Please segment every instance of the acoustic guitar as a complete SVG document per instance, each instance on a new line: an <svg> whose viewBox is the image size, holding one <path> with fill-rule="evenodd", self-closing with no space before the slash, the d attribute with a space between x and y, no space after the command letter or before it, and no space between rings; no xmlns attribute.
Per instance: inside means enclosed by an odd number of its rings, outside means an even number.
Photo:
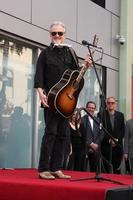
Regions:
<svg viewBox="0 0 133 200"><path fill-rule="evenodd" d="M80 71L76 70L72 70L68 69L64 72L59 82L53 86L50 90L48 94L48 104L50 108L50 109L58 111L63 117L68 118L72 115L76 107L78 99L78 97L84 85L84 79L83 77L85 73L88 68L86 65L82 65L82 67ZM95 44L97 39L95 35ZM94 49L93 52L94 54Z"/></svg>

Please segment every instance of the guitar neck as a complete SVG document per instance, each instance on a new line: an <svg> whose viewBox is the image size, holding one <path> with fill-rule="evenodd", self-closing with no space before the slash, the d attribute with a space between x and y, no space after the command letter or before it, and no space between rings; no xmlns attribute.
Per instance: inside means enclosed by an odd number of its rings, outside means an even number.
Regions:
<svg viewBox="0 0 133 200"><path fill-rule="evenodd" d="M88 68L88 66L87 68L85 64L82 64L82 68L81 71L80 71L78 76L76 80L79 84L80 82ZM97 35L94 35L93 45L96 46L98 42L98 40ZM92 57L96 49L95 46L91 52Z"/></svg>
<svg viewBox="0 0 133 200"><path fill-rule="evenodd" d="M76 80L79 84L84 75L87 70L87 69L86 65L82 64L82 69L80 71L78 76Z"/></svg>

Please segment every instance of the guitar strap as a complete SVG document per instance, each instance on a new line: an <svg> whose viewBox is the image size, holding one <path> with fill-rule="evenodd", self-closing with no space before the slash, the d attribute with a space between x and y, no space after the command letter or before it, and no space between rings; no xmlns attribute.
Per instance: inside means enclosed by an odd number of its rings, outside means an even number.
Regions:
<svg viewBox="0 0 133 200"><path fill-rule="evenodd" d="M79 64L78 59L75 53L75 52L72 47L69 47L70 52L76 64L76 65L78 68L79 70Z"/></svg>

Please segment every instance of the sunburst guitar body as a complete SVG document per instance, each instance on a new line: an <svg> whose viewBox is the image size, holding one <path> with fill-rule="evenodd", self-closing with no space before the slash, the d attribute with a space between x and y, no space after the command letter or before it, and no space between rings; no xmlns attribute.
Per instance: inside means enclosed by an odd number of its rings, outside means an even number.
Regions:
<svg viewBox="0 0 133 200"><path fill-rule="evenodd" d="M60 114L66 118L69 118L73 113L76 107L78 99L79 94L82 89L84 84L84 80L83 77L81 78L80 83L80 85L77 79L79 75L79 71L77 70L72 71L72 70L69 69L65 71L62 77L58 83L53 86L50 90L48 94L48 104L52 110L57 110Z"/></svg>
<svg viewBox="0 0 133 200"><path fill-rule="evenodd" d="M78 99L79 94L83 87L84 83L84 79L83 77L87 69L87 66L83 64L81 69L80 71L76 70L73 71L69 69L65 71L60 80L60 81L51 88L48 94L48 104L50 108L50 109L58 111L63 117L68 118L72 115L76 107ZM95 34L93 43L95 46L98 41L98 39ZM95 51L95 47L92 52L92 55Z"/></svg>

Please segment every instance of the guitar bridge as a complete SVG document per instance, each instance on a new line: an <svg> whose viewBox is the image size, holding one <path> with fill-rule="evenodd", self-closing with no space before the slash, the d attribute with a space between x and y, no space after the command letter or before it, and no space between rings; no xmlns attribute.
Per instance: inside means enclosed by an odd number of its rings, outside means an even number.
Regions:
<svg viewBox="0 0 133 200"><path fill-rule="evenodd" d="M73 96L72 95L67 93L67 96L70 97L68 98L72 100L73 98Z"/></svg>

